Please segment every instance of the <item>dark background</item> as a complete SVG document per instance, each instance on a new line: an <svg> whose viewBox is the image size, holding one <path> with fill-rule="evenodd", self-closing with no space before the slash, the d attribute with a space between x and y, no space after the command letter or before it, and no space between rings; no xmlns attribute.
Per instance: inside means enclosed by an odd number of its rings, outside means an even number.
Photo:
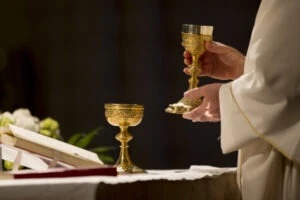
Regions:
<svg viewBox="0 0 300 200"><path fill-rule="evenodd" d="M6 0L0 2L0 111L12 111L17 108L26 107L30 109L32 114L41 118L51 116L60 122L63 137L67 138L74 133L88 131L100 126L104 128L93 142L93 146L119 146L114 137L119 128L110 126L106 121L104 115L104 104L109 102L122 103L136 103L145 105L144 119L140 125L129 130L135 138L130 142L130 151L133 161L143 168L186 168L193 164L201 165L236 166L236 153L223 155L220 148L220 123L193 123L184 119L179 115L168 114L163 111L170 103L174 103L181 98L188 86L187 77L182 71L184 66L183 62L181 42L181 24L185 23L215 26L214 33L214 40L233 46L245 54L259 3L259 0L211 0L207 1L197 0L113 0L109 1L93 0L18 0L12 1ZM214 81L208 78L201 78L199 83L204 84ZM117 158L118 150L112 155Z"/></svg>

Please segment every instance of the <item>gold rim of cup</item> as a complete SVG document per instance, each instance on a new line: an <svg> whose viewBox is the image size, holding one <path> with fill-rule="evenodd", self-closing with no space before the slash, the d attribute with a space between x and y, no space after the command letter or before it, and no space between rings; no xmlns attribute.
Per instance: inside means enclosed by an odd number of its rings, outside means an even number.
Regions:
<svg viewBox="0 0 300 200"><path fill-rule="evenodd" d="M140 104L129 104L123 103L125 104L121 103L109 103L105 104L105 109L136 109L143 110L144 108L144 106Z"/></svg>

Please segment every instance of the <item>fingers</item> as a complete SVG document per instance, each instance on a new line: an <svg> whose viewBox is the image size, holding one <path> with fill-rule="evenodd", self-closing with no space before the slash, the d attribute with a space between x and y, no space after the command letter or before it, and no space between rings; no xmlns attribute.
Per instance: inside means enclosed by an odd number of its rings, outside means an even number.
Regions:
<svg viewBox="0 0 300 200"><path fill-rule="evenodd" d="M203 96L204 96L205 92L205 88L203 87L198 87L200 88L196 88L186 91L184 94L184 98L190 99L194 99L199 98Z"/></svg>
<svg viewBox="0 0 300 200"><path fill-rule="evenodd" d="M182 116L184 119L188 119L193 121L194 122L219 122L220 120L220 110L218 106L216 105L211 105L211 103L204 98L203 103L198 107L189 112L184 113Z"/></svg>
<svg viewBox="0 0 300 200"><path fill-rule="evenodd" d="M191 58L191 54L187 51L185 50L183 54L184 58L188 58L187 59Z"/></svg>
<svg viewBox="0 0 300 200"><path fill-rule="evenodd" d="M186 59L185 57L184 62L184 64L187 65L191 65L192 62L191 59Z"/></svg>
<svg viewBox="0 0 300 200"><path fill-rule="evenodd" d="M228 53L231 49L230 47L218 42L206 42L205 44L207 51L218 54L223 54Z"/></svg>
<svg viewBox="0 0 300 200"><path fill-rule="evenodd" d="M184 51L183 55L184 59L184 63L187 65L190 65L192 63L192 59L191 55L188 51Z"/></svg>
<svg viewBox="0 0 300 200"><path fill-rule="evenodd" d="M201 72L197 75L200 77L201 76L205 76L209 75L209 72L211 72L205 69L207 68L202 68ZM191 74L189 71L189 67L185 67L183 70L184 73L188 75L192 75Z"/></svg>
<svg viewBox="0 0 300 200"><path fill-rule="evenodd" d="M184 113L182 116L184 119L192 120L194 122L198 121L202 121L205 120L201 117L203 116L197 113L203 113L203 108L202 110L199 106L198 108L196 108L193 110L189 112Z"/></svg>
<svg viewBox="0 0 300 200"><path fill-rule="evenodd" d="M209 41L211 42L207 42L206 41L205 46L207 50L208 51L212 53L221 54L227 53L232 50L232 48L219 42ZM191 54L187 51L185 50L183 54L184 59L190 64L191 58L192 60Z"/></svg>
<svg viewBox="0 0 300 200"><path fill-rule="evenodd" d="M205 109L205 106L202 106L202 105L197 108L189 112L183 114L182 117L185 119L191 120L193 122L219 122L220 120L220 115L218 111L208 110L210 109Z"/></svg>
<svg viewBox="0 0 300 200"><path fill-rule="evenodd" d="M194 122L216 122L220 121L220 107L218 98L218 94L219 88L222 84L209 84L204 86L186 91L184 94L184 98L189 99L194 99L202 97L204 97L201 105L189 112L183 114L182 117L186 119L192 120Z"/></svg>
<svg viewBox="0 0 300 200"><path fill-rule="evenodd" d="M201 72L197 75L199 76L205 76L209 74L210 72L210 68L206 66L211 64L211 53L206 53L204 54L203 55L201 59L202 65L202 67ZM192 58L191 54L187 51L184 51L183 54L184 60L184 64L188 66L190 66L192 63ZM189 67L185 67L183 70L184 73L188 75L190 75L190 72L188 72Z"/></svg>
<svg viewBox="0 0 300 200"><path fill-rule="evenodd" d="M183 69L183 72L188 75L190 75L190 74L187 67Z"/></svg>

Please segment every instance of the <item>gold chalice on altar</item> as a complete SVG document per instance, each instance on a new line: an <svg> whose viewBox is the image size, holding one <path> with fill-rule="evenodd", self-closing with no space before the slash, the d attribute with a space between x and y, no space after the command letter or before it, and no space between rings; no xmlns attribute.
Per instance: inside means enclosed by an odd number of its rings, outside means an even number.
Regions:
<svg viewBox="0 0 300 200"><path fill-rule="evenodd" d="M188 70L190 74L189 83L189 88L187 89L192 89L198 87L199 80L197 76L201 71L201 63L199 59L205 51L205 42L212 40L213 26L205 26L189 24L182 24L182 44L185 49L191 54L192 58L192 64L188 66ZM166 112L176 114L182 114L190 111L199 106L202 102L202 98L194 99L189 99L183 98L178 102L173 104L169 104L168 108L165 109Z"/></svg>
<svg viewBox="0 0 300 200"><path fill-rule="evenodd" d="M109 124L120 127L120 132L114 137L121 143L120 148L120 154L118 160L115 165L117 169L118 173L145 173L146 171L140 168L134 164L131 160L129 155L128 148L129 148L128 143L133 137L128 131L129 126L136 126L142 121L144 108L142 105L134 104L117 104L111 103L113 104L105 104L105 116Z"/></svg>

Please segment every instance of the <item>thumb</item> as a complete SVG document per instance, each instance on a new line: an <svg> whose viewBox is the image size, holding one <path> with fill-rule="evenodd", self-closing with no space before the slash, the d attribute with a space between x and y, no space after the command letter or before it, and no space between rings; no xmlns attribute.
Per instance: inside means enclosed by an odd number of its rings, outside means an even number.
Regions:
<svg viewBox="0 0 300 200"><path fill-rule="evenodd" d="M229 47L221 43L217 42L208 42L205 44L207 51L218 54L224 54L228 52L229 51Z"/></svg>
<svg viewBox="0 0 300 200"><path fill-rule="evenodd" d="M198 88L191 89L185 92L184 95L185 98L192 99L198 98L204 96L202 95L204 91L203 92L204 88L202 87L200 87Z"/></svg>

